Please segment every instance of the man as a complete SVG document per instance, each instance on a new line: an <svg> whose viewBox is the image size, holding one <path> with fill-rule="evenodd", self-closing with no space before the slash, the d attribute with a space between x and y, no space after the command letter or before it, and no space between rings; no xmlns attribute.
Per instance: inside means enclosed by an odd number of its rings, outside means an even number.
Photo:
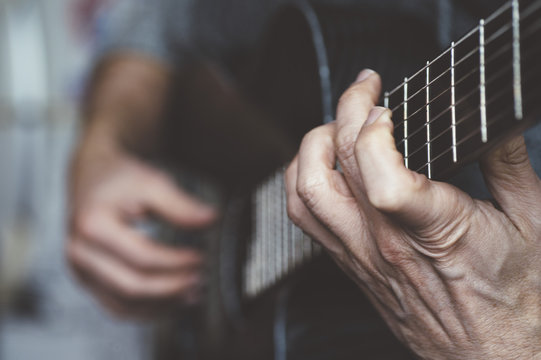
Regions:
<svg viewBox="0 0 541 360"><path fill-rule="evenodd" d="M180 302L191 303L197 301L201 278L202 255L194 251L173 249L159 245L133 228L132 224L150 211L181 227L197 228L209 225L216 216L216 211L185 193L174 185L172 180L155 168L139 159L135 154L146 155L153 152L160 143L163 109L175 67L195 55L217 60L234 73L246 60L256 45L266 18L282 1L231 1L134 2L121 4L111 22L110 36L93 79L85 109L86 127L73 163L72 174L72 230L67 249L70 261L82 280L105 306L116 313L127 316L148 317L164 311ZM406 14L416 7L439 21L441 38L447 40L467 29L463 26L450 27L450 22L472 23L474 18L464 7L476 7L479 3L457 2L454 7L447 1L413 3L397 1L366 1L355 1L369 12L375 8ZM358 133L358 127L352 126L341 132ZM330 325L346 323L347 319L341 317ZM352 326L352 339L359 333ZM293 211L293 218L305 219ZM300 354L297 358L314 358ZM457 29L455 34L449 31L452 27ZM448 9L455 9L451 16ZM303 226L312 226L301 221Z"/></svg>

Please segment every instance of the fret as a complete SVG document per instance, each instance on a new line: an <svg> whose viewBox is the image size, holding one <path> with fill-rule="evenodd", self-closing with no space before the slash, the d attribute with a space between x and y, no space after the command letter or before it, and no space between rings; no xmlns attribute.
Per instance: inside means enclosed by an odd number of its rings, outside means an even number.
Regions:
<svg viewBox="0 0 541 360"><path fill-rule="evenodd" d="M521 68L520 41L520 15L519 0L513 0L512 5L512 16L513 38L513 89L514 101L515 117L518 121L523 119L522 91L521 76L522 71Z"/></svg>
<svg viewBox="0 0 541 360"><path fill-rule="evenodd" d="M486 143L488 140L487 122L486 103L486 89L485 58L485 21L481 19L479 27L479 45L480 67L480 100L481 122L481 137L483 142Z"/></svg>
<svg viewBox="0 0 541 360"><path fill-rule="evenodd" d="M430 62L427 62L426 71L426 125L427 147L427 177L432 180L431 152L431 143L430 120L431 122L430 113Z"/></svg>
<svg viewBox="0 0 541 360"><path fill-rule="evenodd" d="M455 44L456 43L452 42L451 47L451 115L452 125L451 123L452 129L452 145L453 161L455 164L458 160L457 149L457 143L456 120L456 99L455 76Z"/></svg>
<svg viewBox="0 0 541 360"><path fill-rule="evenodd" d="M384 106L385 108L389 108L389 92L385 92L384 95Z"/></svg>
<svg viewBox="0 0 541 360"><path fill-rule="evenodd" d="M408 131L408 80L407 76L404 80L403 90L404 92L404 101L403 105L404 115L404 121L403 125L404 131L404 159L406 168L409 168L409 151L408 144L409 146Z"/></svg>

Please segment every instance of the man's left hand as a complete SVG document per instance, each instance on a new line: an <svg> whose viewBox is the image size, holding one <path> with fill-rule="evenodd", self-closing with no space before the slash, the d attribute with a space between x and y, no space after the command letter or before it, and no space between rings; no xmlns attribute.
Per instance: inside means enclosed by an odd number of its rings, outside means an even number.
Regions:
<svg viewBox="0 0 541 360"><path fill-rule="evenodd" d="M402 155L396 150L390 111L376 106L380 93L381 84L378 74L365 70L340 100L336 121L313 130L303 141L299 153L286 172L288 212L293 221L326 248L340 266L351 276L370 299L399 339L420 357L430 359L512 359L541 357L541 181L531 167L523 138L519 136L481 161L486 183L493 196L496 206L492 202L477 200L451 185L433 181L406 168ZM337 159L343 171L336 170Z"/></svg>

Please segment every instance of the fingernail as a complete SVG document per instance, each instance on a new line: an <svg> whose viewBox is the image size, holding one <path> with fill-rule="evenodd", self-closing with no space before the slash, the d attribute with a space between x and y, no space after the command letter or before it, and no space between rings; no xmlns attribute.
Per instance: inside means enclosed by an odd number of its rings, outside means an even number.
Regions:
<svg viewBox="0 0 541 360"><path fill-rule="evenodd" d="M376 122L376 121L387 109L383 107L374 107L369 114L369 115L365 123L365 125L370 125Z"/></svg>
<svg viewBox="0 0 541 360"><path fill-rule="evenodd" d="M361 71L358 76L355 82L357 83L360 82L364 81L370 77L371 75L375 73L376 72L370 69L366 69L362 71Z"/></svg>

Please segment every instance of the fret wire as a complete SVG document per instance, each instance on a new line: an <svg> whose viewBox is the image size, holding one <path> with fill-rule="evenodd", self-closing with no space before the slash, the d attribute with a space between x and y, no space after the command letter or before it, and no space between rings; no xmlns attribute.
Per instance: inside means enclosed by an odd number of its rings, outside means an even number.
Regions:
<svg viewBox="0 0 541 360"><path fill-rule="evenodd" d="M385 108L389 108L389 92L385 92L384 95L384 106Z"/></svg>
<svg viewBox="0 0 541 360"><path fill-rule="evenodd" d="M404 159L406 168L409 168L409 164L408 157L409 157L408 150L408 125L408 105L407 101L408 95L408 78L405 78L404 83Z"/></svg>
<svg viewBox="0 0 541 360"><path fill-rule="evenodd" d="M497 57L507 50L511 49L511 45L505 45L496 53L486 60L485 64L488 64L495 60ZM455 81L455 86L459 85L477 71L477 69L473 69L461 78ZM447 89L442 92L433 98L432 98L430 103L432 103L436 100L443 96L448 89ZM423 106L414 112L408 117L411 117L424 110L425 110L425 106ZM402 125L403 121L395 124L395 129ZM402 105L402 104L395 108L395 110ZM430 85L432 85L434 81L432 81ZM477 49L475 52L479 50L478 46ZM455 63L455 69L457 64Z"/></svg>
<svg viewBox="0 0 541 360"><path fill-rule="evenodd" d="M430 104L429 106L430 99L430 88L428 84L430 83L430 67L427 61L426 76L426 84L427 82L426 90L426 120L427 126L426 124L427 132L427 160L429 164L428 167L428 178L431 179L432 177L431 154L431 143L430 120Z"/></svg>
<svg viewBox="0 0 541 360"><path fill-rule="evenodd" d="M515 117L518 121L523 119L522 89L521 78L521 67L520 44L520 9L518 0L513 0L512 6L513 38L513 77L514 79L513 88L515 111Z"/></svg>
<svg viewBox="0 0 541 360"><path fill-rule="evenodd" d="M490 16L485 20L485 25L489 24L506 11L513 5L509 1L503 5ZM422 68L413 75L409 77L410 81L422 73L426 71L426 66L431 66L437 61L447 54L451 50L448 48L434 59L428 63L425 67ZM479 25L478 25L455 42L455 46L459 45L474 35L479 29ZM538 7L541 7L541 3L537 3L528 8L525 12L521 14L521 20L537 10ZM405 83L401 83L389 92L389 96L400 90Z"/></svg>
<svg viewBox="0 0 541 360"><path fill-rule="evenodd" d="M458 142L457 145L458 146L462 144L467 141L480 132L480 129L477 129L471 132L465 137ZM500 113L492 119L493 120L488 123L488 125L492 125L498 122L505 114L506 113ZM451 151L451 148L449 148L444 151L434 158L433 158L431 163L433 163L450 151ZM421 171L424 167L428 165L428 163L426 163L416 170L414 171L418 172ZM504 92L505 91L502 91L493 98L497 98L500 94Z"/></svg>
<svg viewBox="0 0 541 360"><path fill-rule="evenodd" d="M432 117L431 124L445 114L451 109L451 107L447 107L447 108L438 114ZM474 73L475 73L476 69L464 77L460 80L455 82L455 86L460 84L463 81L470 75ZM431 99L429 105L444 95L444 93L440 93L439 95ZM458 105L464 101L467 97L463 97L457 102L455 102L455 106ZM468 93L468 97L469 96L475 92L480 87L477 87ZM410 134L410 137L417 134L418 132L422 130L422 128L421 128ZM403 122L399 122L395 127L395 129L399 127L399 126L403 124ZM420 109L423 111L424 107ZM417 111L418 112L421 110Z"/></svg>
<svg viewBox="0 0 541 360"><path fill-rule="evenodd" d="M421 88L407 99L410 101L414 97L426 89L426 86L430 86L437 82L444 76L451 71L451 67L449 67L436 77L428 84ZM455 61L455 68L467 60L472 56L476 54L481 48L477 46L457 61ZM505 31L498 32L485 41L485 46L496 40L499 37L503 35L506 31L511 30L511 24L507 24L503 30ZM402 103L404 102L400 103L391 110L394 111L404 104ZM453 47L456 48L457 43L453 43L455 44L448 50L452 52L454 51ZM510 45L501 48L504 50L510 48ZM421 111L425 108L422 108L417 111ZM427 66L423 67L426 71ZM402 84L399 86L402 87ZM410 115L413 116L414 114Z"/></svg>
<svg viewBox="0 0 541 360"><path fill-rule="evenodd" d="M465 101L479 90L479 87L476 87L456 102L455 105L459 105ZM496 79L505 73L506 69L501 69L490 78L487 83L488 84L492 83ZM456 125L460 125L463 121L476 112L481 108L477 107L472 111L465 116L463 116L460 120L456 122ZM443 111L439 114L431 119L430 124L437 120L451 109L451 107L449 107ZM410 150L409 157L414 155L423 149L427 145L426 143L411 152ZM447 130L451 129L451 127L448 127L438 135L432 138L432 142L438 139L445 134ZM409 135L411 137L413 136L424 128L424 126ZM401 144L401 141L397 143L397 146ZM502 93L499 91L498 95Z"/></svg>
<svg viewBox="0 0 541 360"><path fill-rule="evenodd" d="M455 92L456 88L455 79L455 44L454 41L451 45L451 105L452 127L452 137L453 157L453 161L456 163L458 160L456 142L457 142L456 137L456 96Z"/></svg>
<svg viewBox="0 0 541 360"><path fill-rule="evenodd" d="M486 102L486 86L485 82L486 78L485 70L485 22L483 19L480 21L479 32L479 39L480 47L479 51L480 61L480 90L481 124L481 137L483 142L486 143L488 140L487 117Z"/></svg>
<svg viewBox="0 0 541 360"><path fill-rule="evenodd" d="M463 143L472 137L480 132L480 128L479 128L469 133L465 138L458 141L457 146ZM469 118L469 117L481 108L478 107L472 111L468 114L464 116L458 121L457 120L457 125L461 124ZM502 89L489 100L488 104L490 104L507 91L506 89ZM450 147L445 150L432 159L432 163L433 163L447 153L453 149ZM499 121L499 118L506 114L504 113L500 113L492 119L487 125L492 125ZM426 162L423 166L416 170L417 172L424 168L424 167L428 165ZM446 132L450 128L448 128L437 136L439 137ZM417 150L418 151L422 149L422 147ZM433 141L437 139L434 137Z"/></svg>
<svg viewBox="0 0 541 360"><path fill-rule="evenodd" d="M469 32L456 42L456 46L460 44L475 34L478 30L478 26L477 26ZM431 61L429 62L428 66L430 66L444 56L450 51L450 47L445 50L441 54ZM406 83L401 83L393 89L394 90L389 91L389 95L393 95L393 94L401 89L405 84ZM408 79L412 80L417 76L422 73L426 70L426 65Z"/></svg>

